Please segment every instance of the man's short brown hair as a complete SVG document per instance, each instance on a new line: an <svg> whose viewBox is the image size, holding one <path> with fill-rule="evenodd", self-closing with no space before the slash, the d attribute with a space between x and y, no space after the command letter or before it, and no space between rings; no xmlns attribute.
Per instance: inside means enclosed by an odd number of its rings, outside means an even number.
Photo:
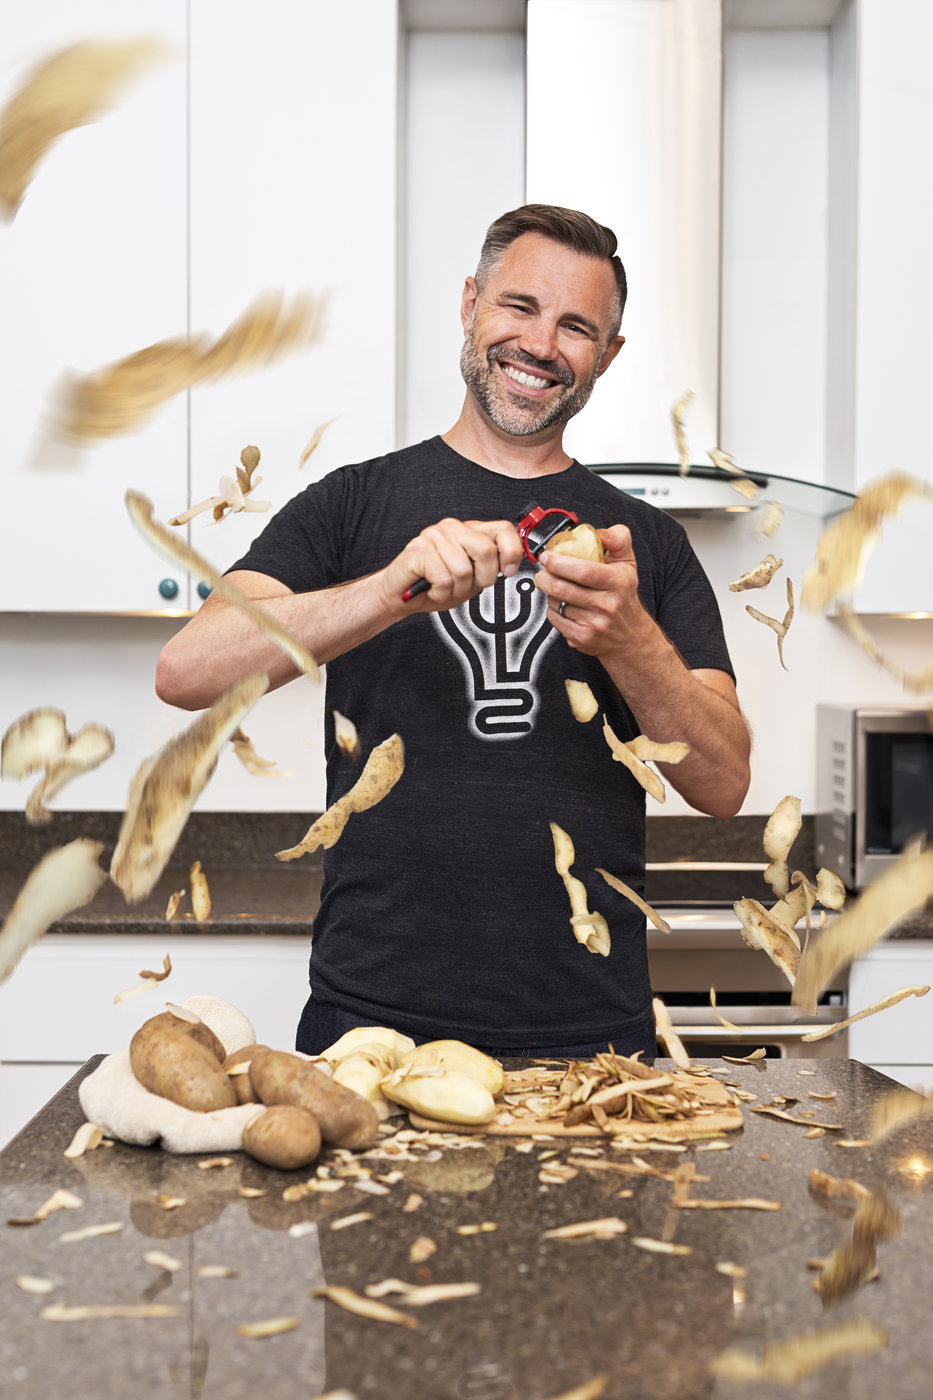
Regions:
<svg viewBox="0 0 933 1400"><path fill-rule="evenodd" d="M610 340L618 333L627 296L627 282L624 267L616 252L618 244L614 232L580 211L547 204L527 204L503 215L491 224L486 234L475 275L476 286L481 290L498 265L507 248L518 238L527 233L538 233L561 245L587 256L610 261L616 280L617 295Z"/></svg>

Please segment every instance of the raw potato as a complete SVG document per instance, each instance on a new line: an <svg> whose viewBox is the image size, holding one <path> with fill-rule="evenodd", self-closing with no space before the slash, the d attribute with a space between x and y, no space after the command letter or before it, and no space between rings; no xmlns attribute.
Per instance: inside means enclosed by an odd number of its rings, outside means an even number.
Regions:
<svg viewBox="0 0 933 1400"><path fill-rule="evenodd" d="M253 1057L250 1068L250 1077L255 1091L265 1105L289 1104L304 1108L317 1120L324 1141L332 1145L361 1150L371 1147L377 1139L380 1120L374 1107L357 1093L339 1084L313 1065L286 1052L270 1051Z"/></svg>
<svg viewBox="0 0 933 1400"><path fill-rule="evenodd" d="M148 1020L134 1035L130 1045L130 1062L135 1077L147 1090L184 1107L200 1112L210 1112L236 1106L238 1097L223 1064L225 1051L222 1044L206 1024L199 1020L190 1022L167 1012Z"/></svg>
<svg viewBox="0 0 933 1400"><path fill-rule="evenodd" d="M323 1057L330 1062L335 1064L345 1057L363 1046L376 1045L384 1046L389 1052L390 1062L392 1069L398 1064L402 1056L416 1047L413 1039L387 1027L358 1027L347 1032L323 1052Z"/></svg>
<svg viewBox="0 0 933 1400"><path fill-rule="evenodd" d="M412 1068L416 1072L428 1065L439 1064L446 1070L465 1074L481 1083L494 1095L501 1093L505 1086L505 1074L500 1062L458 1039L428 1041L402 1056L401 1064Z"/></svg>
<svg viewBox="0 0 933 1400"><path fill-rule="evenodd" d="M243 1150L267 1166L284 1170L294 1170L306 1166L316 1159L321 1149L321 1132L313 1115L305 1109L292 1105L282 1104L266 1108L248 1123L243 1131Z"/></svg>
<svg viewBox="0 0 933 1400"><path fill-rule="evenodd" d="M597 562L604 562L605 550L600 536L596 529L588 524L582 523L571 529L558 532L547 541L545 548L546 552L562 555L568 555Z"/></svg>
<svg viewBox="0 0 933 1400"><path fill-rule="evenodd" d="M226 1056L223 1066L229 1077L239 1104L261 1102L253 1087L249 1072L249 1067L254 1054L268 1051L270 1047L256 1044L232 1052ZM231 1074L231 1070L240 1066L245 1066L243 1073Z"/></svg>
<svg viewBox="0 0 933 1400"><path fill-rule="evenodd" d="M405 1073L402 1066L381 1085L386 1097L425 1116L439 1121L474 1125L489 1122L496 1116L496 1106L492 1096L487 1088L469 1075L453 1071L431 1074Z"/></svg>
<svg viewBox="0 0 933 1400"><path fill-rule="evenodd" d="M334 1071L333 1082L342 1085L363 1097L373 1106L381 1123L391 1115L392 1109L382 1093L381 1084L394 1067L390 1061L391 1052L386 1046L372 1043L358 1048L340 1059Z"/></svg>

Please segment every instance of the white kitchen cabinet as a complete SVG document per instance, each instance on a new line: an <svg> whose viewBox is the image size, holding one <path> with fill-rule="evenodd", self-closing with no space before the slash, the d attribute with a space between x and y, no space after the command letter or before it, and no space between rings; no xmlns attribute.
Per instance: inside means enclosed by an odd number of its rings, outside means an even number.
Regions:
<svg viewBox="0 0 933 1400"><path fill-rule="evenodd" d="M174 512L187 497L186 396L176 399L137 433L80 449L55 442L48 431L50 397L66 366L82 374L186 328L185 0L139 0L130 8L116 0L85 0L79 8L51 0L36 0L28 6L4 6L0 44L7 66L0 77L0 103L11 97L35 62L76 40L152 36L167 45L168 55L127 87L124 97L101 119L64 135L42 159L14 221L0 228L0 304L3 308L3 334L0 338L0 413L3 425L3 502L5 523L0 608L6 611L146 611L188 607L187 579L144 546L125 511L124 491L131 486L150 494L160 515ZM167 600L158 589L166 578L175 578L179 593Z"/></svg>
<svg viewBox="0 0 933 1400"><path fill-rule="evenodd" d="M261 447L262 497L279 506L310 480L340 463L376 455L395 446L397 5L383 0L363 0L351 7L273 0L258 9L240 0L141 0L131 8L112 0L87 0L76 14L60 0L39 0L0 21L2 52L23 60L0 78L0 102L13 93L32 61L78 38L153 35L171 51L104 119L65 135L42 163L14 223L0 230L0 299L5 331L0 341L6 518L22 528L7 530L0 587L0 611L181 612L198 607L197 580L161 559L135 531L122 499L128 486L146 492L162 520L217 491L220 475L233 475L243 445ZM217 337L263 290L327 294L322 343L262 370L206 384L172 398L140 431L80 449L53 443L44 429L48 391L65 365L87 372L166 337L201 331ZM222 569L242 553L269 516L244 513L211 530L208 514L189 527L194 544ZM298 459L318 423L336 417L317 454L301 472Z"/></svg>
<svg viewBox="0 0 933 1400"><path fill-rule="evenodd" d="M922 445L929 376L928 326L933 315L933 288L926 273L933 230L933 187L917 173L926 169L933 136L933 91L930 86L928 56L933 45L933 9L926 0L847 0L832 28L829 241L830 267L828 389L828 478L835 486L858 491L870 481L892 471L909 473L933 487L933 469ZM933 574L928 563L933 501L908 500L898 521L888 523L853 600L860 613L933 613Z"/></svg>
<svg viewBox="0 0 933 1400"><path fill-rule="evenodd" d="M191 326L219 333L264 289L308 290L327 299L319 345L276 362L270 368L193 389L191 396L191 490L194 501L216 493L220 474L231 474L243 445L259 446L262 483L254 495L279 507L307 484L340 463L363 460L393 450L396 406L397 6L384 0L356 0L352 6L274 0L259 7L247 0L193 0L190 38L191 86ZM270 517L259 513L234 515L215 530L206 514L191 524L195 544L225 568L242 554ZM335 418L306 467L299 469L299 457L319 423Z"/></svg>
<svg viewBox="0 0 933 1400"><path fill-rule="evenodd" d="M933 1009L930 1004L931 993L927 997L909 998L889 1009L849 1027L849 1056L868 1064L902 1083L927 1090L933 1089ZM933 985L933 940L911 940L883 943L852 964L849 980L849 1006L851 1014L906 986Z"/></svg>
<svg viewBox="0 0 933 1400"><path fill-rule="evenodd" d="M257 1041L290 1050L308 991L309 938L295 935L240 936L168 934L164 936L50 935L30 949L0 993L0 1147L91 1055L125 1049L138 1026L164 1009L166 1001L182 1002L191 995L215 995L239 1008L254 1025ZM124 1002L113 1004L113 994L138 982L141 968L159 969L167 952L172 958L172 973L164 982Z"/></svg>

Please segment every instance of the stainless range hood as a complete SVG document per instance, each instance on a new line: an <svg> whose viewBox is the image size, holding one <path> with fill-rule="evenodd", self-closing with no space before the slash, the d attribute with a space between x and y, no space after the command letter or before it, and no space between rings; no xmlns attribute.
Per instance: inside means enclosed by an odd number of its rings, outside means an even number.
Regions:
<svg viewBox="0 0 933 1400"><path fill-rule="evenodd" d="M591 465L589 469L628 493L675 515L689 517L714 515L741 518L768 500L778 500L785 509L824 519L850 508L855 495L837 489L772 474L748 473L748 477L758 489L759 496L751 502L737 492L731 477L713 466L692 466L686 477L681 476L679 466L666 463L604 463Z"/></svg>

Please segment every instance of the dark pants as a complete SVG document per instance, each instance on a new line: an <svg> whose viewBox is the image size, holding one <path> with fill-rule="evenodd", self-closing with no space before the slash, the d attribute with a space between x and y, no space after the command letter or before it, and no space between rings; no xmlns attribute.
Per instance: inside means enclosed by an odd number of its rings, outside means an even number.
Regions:
<svg viewBox="0 0 933 1400"><path fill-rule="evenodd" d="M306 1054L320 1054L349 1030L373 1024L371 1020L309 996L301 1017L296 1037L296 1049ZM525 1057L542 1058L552 1057L587 1058L609 1049L609 1041L605 1042L559 1046L501 1047L474 1046L496 1059ZM653 1021L640 1029L611 1039L612 1048L619 1054L630 1056L641 1049L645 1060L652 1060L658 1054ZM440 1038L412 1035L417 1045L429 1039Z"/></svg>

